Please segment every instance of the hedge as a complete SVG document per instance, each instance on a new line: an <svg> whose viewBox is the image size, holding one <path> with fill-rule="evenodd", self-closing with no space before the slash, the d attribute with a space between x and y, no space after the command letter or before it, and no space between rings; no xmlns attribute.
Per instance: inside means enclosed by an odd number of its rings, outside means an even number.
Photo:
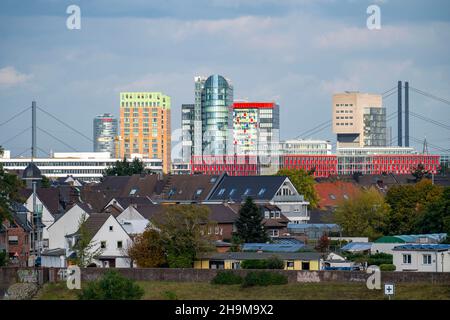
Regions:
<svg viewBox="0 0 450 320"><path fill-rule="evenodd" d="M243 282L243 278L240 275L236 274L232 271L219 271L215 277L211 280L211 283L214 284L229 285L240 284Z"/></svg>
<svg viewBox="0 0 450 320"><path fill-rule="evenodd" d="M260 286L278 285L287 284L288 282L287 276L279 273L266 271L251 271L253 272L248 272L244 280L242 285L243 287Z"/></svg>

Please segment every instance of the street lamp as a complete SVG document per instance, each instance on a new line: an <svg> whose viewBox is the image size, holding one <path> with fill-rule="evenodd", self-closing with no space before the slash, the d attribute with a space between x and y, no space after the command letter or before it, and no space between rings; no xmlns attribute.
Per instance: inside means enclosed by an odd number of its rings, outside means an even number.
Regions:
<svg viewBox="0 0 450 320"><path fill-rule="evenodd" d="M33 201L32 206L33 204L32 224L33 228L33 249L39 258L40 259L41 253L40 236L41 232L42 216L42 206L38 207L37 202L37 188L38 182L42 181L42 175L40 169L33 163L35 162L30 162L23 172L22 179L26 181L27 188L32 188Z"/></svg>

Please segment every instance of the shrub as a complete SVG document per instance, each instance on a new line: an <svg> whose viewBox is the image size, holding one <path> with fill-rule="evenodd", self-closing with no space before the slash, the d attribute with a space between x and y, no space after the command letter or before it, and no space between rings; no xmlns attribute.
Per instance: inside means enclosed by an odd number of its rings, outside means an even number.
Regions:
<svg viewBox="0 0 450 320"><path fill-rule="evenodd" d="M243 280L241 276L231 271L221 271L217 273L217 274L211 281L212 284L231 285L238 284L242 284Z"/></svg>
<svg viewBox="0 0 450 320"><path fill-rule="evenodd" d="M369 265L377 265L379 266L383 264L392 264L393 262L393 256L390 254L382 253L378 253L369 256L367 261Z"/></svg>
<svg viewBox="0 0 450 320"><path fill-rule="evenodd" d="M381 264L380 266L379 264L380 271L394 271L396 270L396 266L392 264Z"/></svg>
<svg viewBox="0 0 450 320"><path fill-rule="evenodd" d="M277 257L274 256L266 260L266 268L269 269L284 269L284 262Z"/></svg>
<svg viewBox="0 0 450 320"><path fill-rule="evenodd" d="M178 298L175 292L171 291L164 291L164 297L165 295L166 299L171 300L178 300Z"/></svg>
<svg viewBox="0 0 450 320"><path fill-rule="evenodd" d="M252 272L249 272L244 279L242 286L244 287L259 286L278 285L287 284L288 280L286 276L275 272L263 271L256 271Z"/></svg>
<svg viewBox="0 0 450 320"><path fill-rule="evenodd" d="M109 270L99 280L90 282L87 285L77 297L81 300L136 300L141 298L145 291L133 281L120 275L117 271Z"/></svg>
<svg viewBox="0 0 450 320"><path fill-rule="evenodd" d="M8 256L6 252L7 251L0 251L0 267L2 266L6 266L6 265L8 261Z"/></svg>
<svg viewBox="0 0 450 320"><path fill-rule="evenodd" d="M266 260L246 260L241 262L241 267L244 269L266 269Z"/></svg>

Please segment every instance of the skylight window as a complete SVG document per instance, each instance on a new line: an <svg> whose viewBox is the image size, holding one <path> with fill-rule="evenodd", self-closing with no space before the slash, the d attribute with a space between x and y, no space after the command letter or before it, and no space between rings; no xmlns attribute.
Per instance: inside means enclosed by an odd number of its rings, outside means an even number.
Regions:
<svg viewBox="0 0 450 320"><path fill-rule="evenodd" d="M244 195L248 195L250 193L251 189L249 188L247 188L244 193Z"/></svg>
<svg viewBox="0 0 450 320"><path fill-rule="evenodd" d="M215 183L217 179L217 177L213 177L210 179L210 183Z"/></svg>
<svg viewBox="0 0 450 320"><path fill-rule="evenodd" d="M137 193L138 189L137 188L133 188L130 192L129 195L135 195Z"/></svg>
<svg viewBox="0 0 450 320"><path fill-rule="evenodd" d="M335 200L336 200L336 196L333 194L331 194L329 195L330 199Z"/></svg>
<svg viewBox="0 0 450 320"><path fill-rule="evenodd" d="M224 188L220 189L220 190L218 194L220 196L224 194L225 190L225 188Z"/></svg>
<svg viewBox="0 0 450 320"><path fill-rule="evenodd" d="M258 193L258 196L261 196L265 193L266 189L265 188L261 188Z"/></svg>
<svg viewBox="0 0 450 320"><path fill-rule="evenodd" d="M203 189L197 189L196 194L197 196L201 195L201 194L203 191Z"/></svg>
<svg viewBox="0 0 450 320"><path fill-rule="evenodd" d="M236 189L234 188L230 191L229 196L231 197L236 191Z"/></svg>

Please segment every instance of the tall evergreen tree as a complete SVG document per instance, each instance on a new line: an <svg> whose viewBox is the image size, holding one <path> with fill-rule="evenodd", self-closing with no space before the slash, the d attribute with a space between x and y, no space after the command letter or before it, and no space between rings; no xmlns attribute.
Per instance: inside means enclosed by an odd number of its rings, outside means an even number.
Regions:
<svg viewBox="0 0 450 320"><path fill-rule="evenodd" d="M239 217L236 223L237 231L236 235L242 243L262 243L267 242L269 238L264 227L262 223L263 217L262 213L258 207L254 202L252 198L248 197L243 205L239 211Z"/></svg>
<svg viewBox="0 0 450 320"><path fill-rule="evenodd" d="M140 174L145 172L145 168L144 163L140 159L136 158L131 162L130 162L125 158L121 161L117 160L114 165L107 168L104 173L104 176L130 176L134 174Z"/></svg>

